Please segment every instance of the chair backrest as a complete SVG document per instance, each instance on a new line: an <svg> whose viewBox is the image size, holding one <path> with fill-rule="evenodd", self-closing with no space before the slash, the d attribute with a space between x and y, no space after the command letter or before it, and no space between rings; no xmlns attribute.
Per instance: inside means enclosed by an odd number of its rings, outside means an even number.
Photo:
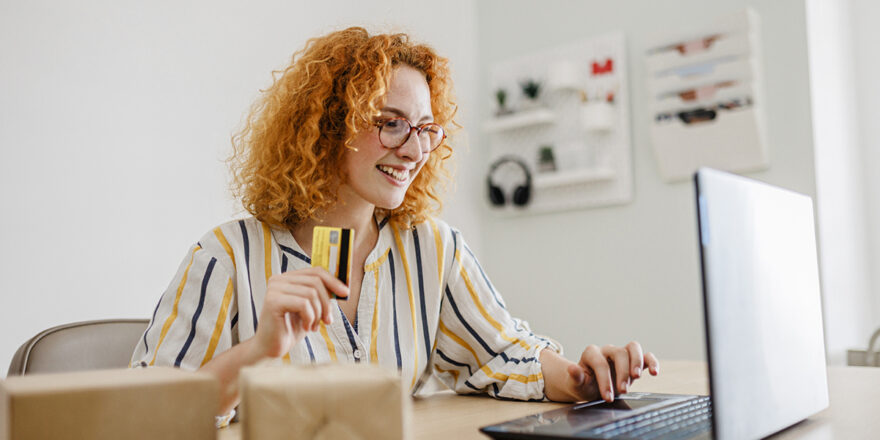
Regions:
<svg viewBox="0 0 880 440"><path fill-rule="evenodd" d="M128 366L135 346L147 327L149 320L143 319L117 319L80 322L57 326L41 332L23 344L14 355L7 374L11 376L38 373L65 372L99 369L124 368Z"/></svg>

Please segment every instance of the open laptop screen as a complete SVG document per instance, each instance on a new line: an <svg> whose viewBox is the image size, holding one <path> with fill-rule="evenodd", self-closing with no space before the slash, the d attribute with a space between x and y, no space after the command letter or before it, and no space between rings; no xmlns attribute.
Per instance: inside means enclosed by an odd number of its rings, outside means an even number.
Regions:
<svg viewBox="0 0 880 440"><path fill-rule="evenodd" d="M701 169L695 174L709 361L715 439L759 438L772 434L827 407L828 397L818 268L812 200L807 196L731 174L709 169Z"/></svg>

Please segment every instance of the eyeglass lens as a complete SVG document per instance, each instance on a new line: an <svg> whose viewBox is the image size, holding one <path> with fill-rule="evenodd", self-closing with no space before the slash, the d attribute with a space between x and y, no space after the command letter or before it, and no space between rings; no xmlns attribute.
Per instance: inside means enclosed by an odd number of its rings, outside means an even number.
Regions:
<svg viewBox="0 0 880 440"><path fill-rule="evenodd" d="M414 130L419 138L419 143L423 151L429 152L438 147L443 140L444 134L444 129L438 124L431 123L413 128L405 118L394 118L386 121L381 124L379 133L380 141L386 148L396 148L402 146L408 139Z"/></svg>

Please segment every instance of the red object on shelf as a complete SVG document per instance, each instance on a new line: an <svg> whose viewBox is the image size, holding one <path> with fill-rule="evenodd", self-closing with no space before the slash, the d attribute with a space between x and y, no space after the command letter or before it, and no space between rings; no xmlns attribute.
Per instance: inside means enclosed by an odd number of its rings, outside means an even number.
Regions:
<svg viewBox="0 0 880 440"><path fill-rule="evenodd" d="M599 75L611 73L613 72L613 58L607 58L602 65L599 62L595 61L592 62L592 75Z"/></svg>

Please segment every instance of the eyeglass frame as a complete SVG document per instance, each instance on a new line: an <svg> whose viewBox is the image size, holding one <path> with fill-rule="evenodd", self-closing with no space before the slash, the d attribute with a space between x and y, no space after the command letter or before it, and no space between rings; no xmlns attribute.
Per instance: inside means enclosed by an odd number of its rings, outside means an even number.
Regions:
<svg viewBox="0 0 880 440"><path fill-rule="evenodd" d="M406 117L399 116L397 117L386 118L375 122L374 125L378 128L377 137L380 143L384 148L391 149L396 149L402 147L411 137L413 130L417 130L417 137L429 126L437 126L442 130L443 135L437 145L430 148L427 151L421 150L426 154L433 152L441 145L447 137L446 130L443 126L434 122L431 122L416 126ZM404 120L410 127L410 128L406 136L400 144L392 147L386 145L382 142L381 135L382 129L388 122L393 120Z"/></svg>

